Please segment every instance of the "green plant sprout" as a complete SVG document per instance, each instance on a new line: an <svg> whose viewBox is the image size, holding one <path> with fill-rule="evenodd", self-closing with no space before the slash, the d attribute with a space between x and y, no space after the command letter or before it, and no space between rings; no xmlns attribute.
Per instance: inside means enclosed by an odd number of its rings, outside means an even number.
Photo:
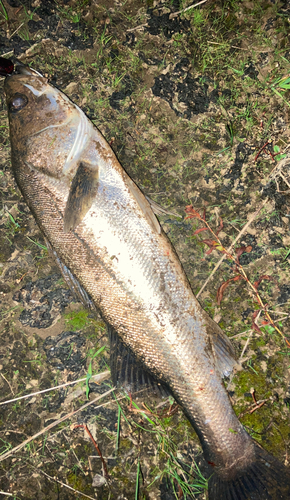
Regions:
<svg viewBox="0 0 290 500"><path fill-rule="evenodd" d="M85 383L86 385L86 398L88 399L89 394L90 390L89 386L89 382L92 376L92 363L93 359L103 352L106 348L106 346L103 346L94 354L90 361L88 369Z"/></svg>

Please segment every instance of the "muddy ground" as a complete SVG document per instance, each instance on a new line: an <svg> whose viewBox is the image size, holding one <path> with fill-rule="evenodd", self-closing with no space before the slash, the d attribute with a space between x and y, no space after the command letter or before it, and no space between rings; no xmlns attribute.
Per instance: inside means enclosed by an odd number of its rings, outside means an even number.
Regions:
<svg viewBox="0 0 290 500"><path fill-rule="evenodd" d="M189 1L39 0L1 0L0 5L0 54L8 58L14 56L38 70L82 108L109 142L126 170L150 198L168 211L158 218L177 250L195 294L200 291L221 257L223 247L228 248L244 228L231 254L237 256L249 281L239 277L243 271L227 256L198 296L202 305L229 335L244 369L226 383L235 411L248 432L270 452L287 464L289 459L290 351L286 339L290 337L289 303L290 249L289 223L290 187L289 119L290 1L206 1L198 7L183 11L193 3ZM151 411L137 412L145 401L141 396L131 409L127 398L117 391L101 397L111 388L108 374L109 350L105 327L101 320L77 302L66 286L12 177L7 114L2 78L0 85L0 194L0 278L0 397L2 402L104 372L104 380L93 379L0 405L0 491L16 499L158 499L207 498L206 480L208 473L196 435L175 403L167 398L150 402ZM202 216L206 209L206 221L214 232L194 232L206 224L196 218L186 219L185 208L190 205ZM87 424L106 463L109 479L105 481L101 460L88 433L77 425ZM101 398L86 407L81 407L97 398Z"/></svg>

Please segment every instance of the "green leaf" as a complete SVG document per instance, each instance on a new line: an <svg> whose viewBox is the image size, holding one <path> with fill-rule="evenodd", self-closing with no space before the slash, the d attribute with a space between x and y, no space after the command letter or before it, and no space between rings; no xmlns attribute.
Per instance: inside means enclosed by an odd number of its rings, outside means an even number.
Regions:
<svg viewBox="0 0 290 500"><path fill-rule="evenodd" d="M279 80L277 84L279 87L283 89L288 90L290 89L290 77L288 76L289 77L285 77Z"/></svg>
<svg viewBox="0 0 290 500"><path fill-rule="evenodd" d="M287 156L286 152L285 154L281 154L276 156L275 159L278 161L286 157Z"/></svg>
<svg viewBox="0 0 290 500"><path fill-rule="evenodd" d="M86 398L88 399L89 394L90 390L89 386L89 382L92 376L92 363L93 359L101 353L106 347L107 346L103 346L94 354L90 362L87 373L86 378L86 382L85 380L86 386Z"/></svg>

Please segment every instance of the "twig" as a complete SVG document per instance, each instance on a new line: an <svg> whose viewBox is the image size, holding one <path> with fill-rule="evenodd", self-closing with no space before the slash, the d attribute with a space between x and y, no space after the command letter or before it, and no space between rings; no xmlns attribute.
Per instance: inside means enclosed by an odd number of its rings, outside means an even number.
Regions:
<svg viewBox="0 0 290 500"><path fill-rule="evenodd" d="M271 312L278 315L278 314L283 315L288 317L289 315L290 314L282 311L277 311L269 309L268 308L268 312ZM278 319L276 322L279 321Z"/></svg>
<svg viewBox="0 0 290 500"><path fill-rule="evenodd" d="M23 8L23 5L21 6L17 9L15 10L13 14L14 14L15 17Z"/></svg>
<svg viewBox="0 0 290 500"><path fill-rule="evenodd" d="M32 393L16 398L2 402L0 402L0 406L6 404L13 402L30 397L40 394L41 394L58 389L71 385L76 384L79 382L86 381L87 377L73 381L50 388L46 389L33 393ZM110 376L110 372L108 369L107 371L101 373L101 374L94 375L90 378L93 379L98 383ZM11 385L8 382L9 386Z"/></svg>
<svg viewBox="0 0 290 500"><path fill-rule="evenodd" d="M245 352L248 346L253 334L253 330L251 330L248 337L246 342L244 346L241 354L239 358L239 362L242 363L243 361L242 359Z"/></svg>
<svg viewBox="0 0 290 500"><path fill-rule="evenodd" d="M142 28L148 26L148 23L144 23L146 24L139 25L136 27L125 30L128 32L131 32Z"/></svg>
<svg viewBox="0 0 290 500"><path fill-rule="evenodd" d="M55 478L50 476L46 473L40 469L37 469L38 471L44 475L50 480L53 482L56 482L65 487L73 491L73 492L91 500L96 500L95 497L92 497L85 494L80 491L75 489L68 485Z"/></svg>
<svg viewBox="0 0 290 500"><path fill-rule="evenodd" d="M260 404L258 404L251 410L248 412L251 414L263 406L267 400L263 400Z"/></svg>
<svg viewBox="0 0 290 500"><path fill-rule="evenodd" d="M24 24L24 22L19 25L19 27L8 37L9 41L17 32Z"/></svg>
<svg viewBox="0 0 290 500"><path fill-rule="evenodd" d="M98 396L98 397L82 406L78 409L74 411L69 413L51 424L46 427L17 446L0 456L0 462L4 460L13 454L19 451L24 447L30 442L42 435L60 423L70 418L90 405L101 399L111 393L116 388L113 388L108 391ZM101 407L110 403L106 403L95 408L97 409Z"/></svg>
<svg viewBox="0 0 290 500"><path fill-rule="evenodd" d="M251 394L255 405L257 405L257 402L255 394L255 390L253 387L250 391Z"/></svg>
<svg viewBox="0 0 290 500"><path fill-rule="evenodd" d="M270 142L271 141L267 141L258 152L256 156L255 157L254 162L256 162L258 158L261 153Z"/></svg>
<svg viewBox="0 0 290 500"><path fill-rule="evenodd" d="M281 171L279 174L284 181L287 185L290 189L290 185L282 173Z"/></svg>
<svg viewBox="0 0 290 500"><path fill-rule="evenodd" d="M244 48L235 46L230 46L230 48L234 48L236 49L248 51L250 49L246 48L248 49ZM223 43L211 41L206 42L209 44L221 45L225 45Z"/></svg>
<svg viewBox="0 0 290 500"><path fill-rule="evenodd" d="M109 476L106 464L103 457L98 445L93 437L86 424L78 424L74 426L74 429L78 428L82 428L86 431L95 447L98 453L103 465L104 472L104 476L107 481L109 477Z"/></svg>
<svg viewBox="0 0 290 500"><path fill-rule="evenodd" d="M0 371L0 374L2 377L7 383L9 387L12 394L14 395L14 392L9 382L4 375L4 373L3 375Z"/></svg>
<svg viewBox="0 0 290 500"><path fill-rule="evenodd" d="M260 212L268 200L266 198L263 203L250 218L249 220L242 229L233 242L230 246L222 256L209 276L196 296L196 298L198 298L206 287L209 282L212 278L219 267L223 261L227 256L227 254L231 253L234 247L234 246L241 237L246 231L250 225L254 220Z"/></svg>
<svg viewBox="0 0 290 500"><path fill-rule="evenodd" d="M244 346L241 354L239 358L239 361L242 362L242 358L247 348L251 338L253 334L253 330L250 330L250 333L246 342L245 346ZM261 314L261 310L260 310L257 316L256 320L258 320Z"/></svg>
<svg viewBox="0 0 290 500"><path fill-rule="evenodd" d="M238 415L238 418L239 420L244 416L249 413L251 414L252 413L264 405L269 399L264 399L266 400L258 400L255 404L256 406L249 411L248 409L242 412Z"/></svg>
<svg viewBox="0 0 290 500"><path fill-rule="evenodd" d="M269 155L270 155L273 162L275 163L276 161L274 157L275 156L278 154L279 154L281 153L276 153L274 156L273 153L271 151L267 151Z"/></svg>
<svg viewBox="0 0 290 500"><path fill-rule="evenodd" d="M241 336L245 336L248 333L252 331L252 329L251 329L241 332L240 333L229 337L230 340L232 340ZM290 315L288 314L283 318L278 319L274 321L272 322L274 323L279 323L284 321L288 319ZM267 311L269 312L273 312L277 314L279 314L274 311L270 310ZM281 312L280 314L282 314ZM264 326L263 324L262 326Z"/></svg>
<svg viewBox="0 0 290 500"><path fill-rule="evenodd" d="M169 19L171 19L178 16L178 15L198 6L205 3L208 0L201 0L201 1L197 3L187 7L186 8L174 13L170 14Z"/></svg>
<svg viewBox="0 0 290 500"><path fill-rule="evenodd" d="M239 262L239 256L246 251L248 247L242 247L236 250L236 258L232 255L230 250L226 250L223 246L218 236L218 234L224 226L221 218L219 229L215 233L212 229L207 221L206 222L205 209L202 217L191 205L185 208L186 213L190 214L185 218L196 218L204 223L206 226L195 231L194 234L198 234L203 231L208 230L211 232L215 239L211 240L207 239L202 241L210 247L207 254L211 253L215 249L216 249L223 253L223 256L209 277L210 278L222 261L225 256L236 264L233 270L236 275L222 284L217 291L217 301L219 305L221 301L224 289L226 288L231 281L235 281L242 279L246 281L252 292L253 292L260 307L259 316L261 311L263 311L268 321L283 338L289 348L290 348L290 343L286 337L275 324L268 311L267 310L267 304L264 304L262 299L258 291L258 286L263 279L268 279L277 282L273 277L266 275L261 276L259 280L254 283L250 281L243 267ZM260 330L255 321L257 314L257 310L253 316L252 328L259 331ZM200 294L208 280L207 281L197 295L197 299ZM245 230L245 226L238 236ZM233 243L230 248L233 247ZM267 198L264 203L267 201Z"/></svg>
<svg viewBox="0 0 290 500"><path fill-rule="evenodd" d="M5 57L11 54L14 54L14 49L7 52L8 53L1 54L1 57Z"/></svg>
<svg viewBox="0 0 290 500"><path fill-rule="evenodd" d="M272 171L270 173L268 177L270 179L276 178L275 177L276 175L280 173L280 172L284 166L289 167L289 162L290 158L288 157L281 159L274 167ZM288 146L284 149L284 153L288 147Z"/></svg>

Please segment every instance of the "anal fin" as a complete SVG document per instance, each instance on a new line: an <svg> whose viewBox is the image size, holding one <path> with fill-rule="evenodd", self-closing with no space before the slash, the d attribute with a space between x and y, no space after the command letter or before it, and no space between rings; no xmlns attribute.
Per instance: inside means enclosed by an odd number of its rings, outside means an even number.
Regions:
<svg viewBox="0 0 290 500"><path fill-rule="evenodd" d="M138 392L142 397L148 393L155 393L157 396L168 397L170 394L169 390L162 384L156 381L140 364L132 352L123 344L118 335L112 326L108 325L107 327L110 344L110 360L111 376L114 386L121 388L128 394L138 396Z"/></svg>

